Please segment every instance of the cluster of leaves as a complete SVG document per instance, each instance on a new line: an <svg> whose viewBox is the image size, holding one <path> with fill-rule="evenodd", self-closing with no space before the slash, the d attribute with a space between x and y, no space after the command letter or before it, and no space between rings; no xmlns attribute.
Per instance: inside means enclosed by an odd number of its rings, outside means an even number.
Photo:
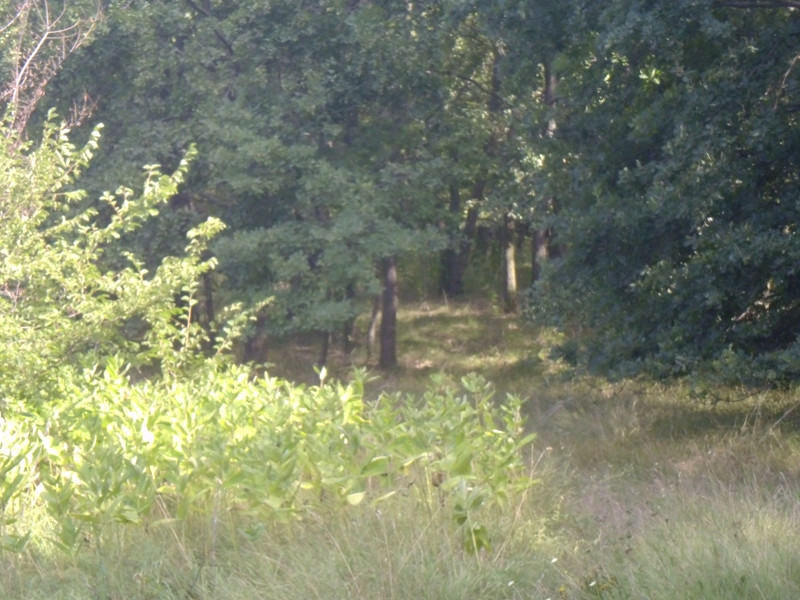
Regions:
<svg viewBox="0 0 800 600"><path fill-rule="evenodd" d="M231 235L221 237L212 249L219 260L220 285L213 290L221 303L233 297L267 307L266 327L273 333L340 330L379 290L376 266L386 258L440 245L431 198L444 188L442 164L424 148L429 130L422 123L441 103L436 74L428 57L439 49L439 34L428 26L425 10L404 4L388 5L332 0L301 3L283 0L256 7L222 2L186 3L166 2L110 3L107 17L90 46L74 56L51 87L50 101L65 108L86 89L96 99L95 117L103 121L115 141L88 175L88 182L104 188L137 165L153 159L172 166L192 142L199 146L198 166L173 204L187 210L171 212L148 232L133 239L150 261L179 250L177 232L210 213L229 224Z"/></svg>
<svg viewBox="0 0 800 600"><path fill-rule="evenodd" d="M213 267L213 261L200 260L207 240L223 226L211 219L192 232L183 258L167 257L150 273L133 253L115 253L115 242L124 234L142 226L175 191L185 175L191 151L173 175L163 175L155 165L146 167L146 177L139 193L123 187L87 207L86 194L75 187L76 179L88 164L98 145L99 132L96 128L86 146L77 149L68 139L68 130L52 115L45 126L43 138L35 148L7 128L0 137L0 294L0 400L23 399L35 405L50 400L62 376L104 363L105 358L116 354L139 369L179 370L194 354L203 339L203 332L192 320L193 297L199 276Z"/></svg>
<svg viewBox="0 0 800 600"><path fill-rule="evenodd" d="M585 357L589 365L626 373L645 368L660 374L682 374L709 368L734 378L796 377L800 323L797 228L797 93L798 20L795 11L713 9L705 2L687 0L656 7L633 1L582 10L575 18L576 37L562 48L556 60L561 72L558 140L546 159L553 174L548 184L559 199L560 211L552 220L570 251L538 289L534 301L543 313L576 323L592 332Z"/></svg>
<svg viewBox="0 0 800 600"><path fill-rule="evenodd" d="M663 374L679 374L710 366L726 373L795 378L800 309L797 302L796 167L797 16L794 9L738 9L698 0L651 6L637 0L598 5L536 1L403 3L281 0L255 8L221 2L110 4L107 20L51 87L52 100L65 107L86 89L99 99L96 116L105 120L117 141L91 179L96 182L129 171L131 161L175 161L192 140L200 145L203 167L188 183L181 206L191 207L189 222L213 213L228 221L232 233L213 246L223 274L214 293L269 305L264 319L270 332L337 331L367 307L380 286L376 273L382 260L419 250L442 251L442 286L449 295L463 289L463 273L482 223L500 232L509 294L515 238L534 238L534 279L539 276L540 258L568 253L549 267L531 297L533 309L553 320L578 324L592 335L583 358L594 367L630 372L644 368ZM174 231L189 227L165 218L162 230L138 238L154 254L176 250Z"/></svg>
<svg viewBox="0 0 800 600"><path fill-rule="evenodd" d="M402 494L433 509L447 505L463 534L467 550L487 549L491 534L480 524L480 506L507 502L512 493L531 484L524 471L523 448L532 441L532 436L523 437L519 401L511 398L499 409L492 400L492 389L480 378L465 378L462 390L438 386L419 398L382 397L372 403L364 400L362 375L346 386L337 382L308 388L269 378L252 380L244 368L209 368L189 378L132 383L118 360L110 360L102 372L88 371L72 381L61 381L60 397L32 412L21 402L7 406L0 421L0 526L5 549L19 549L30 540L23 514L38 514L37 506L45 507L56 527L46 534L63 550L76 551L88 538L99 544L111 523L138 523L162 519L218 518L223 514L236 514L245 526L301 518L310 511L325 511Z"/></svg>

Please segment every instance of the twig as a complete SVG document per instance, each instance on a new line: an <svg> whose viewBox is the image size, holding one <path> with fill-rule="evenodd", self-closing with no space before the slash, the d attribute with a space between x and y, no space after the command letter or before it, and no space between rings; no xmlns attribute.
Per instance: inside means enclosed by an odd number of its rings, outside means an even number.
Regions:
<svg viewBox="0 0 800 600"><path fill-rule="evenodd" d="M780 418L775 421L769 429L766 435L770 435L776 427L794 411L799 405L800 407L800 402L797 403L786 410Z"/></svg>
<svg viewBox="0 0 800 600"><path fill-rule="evenodd" d="M800 0L718 0L714 0L714 4L725 7L746 9L747 8L800 8Z"/></svg>

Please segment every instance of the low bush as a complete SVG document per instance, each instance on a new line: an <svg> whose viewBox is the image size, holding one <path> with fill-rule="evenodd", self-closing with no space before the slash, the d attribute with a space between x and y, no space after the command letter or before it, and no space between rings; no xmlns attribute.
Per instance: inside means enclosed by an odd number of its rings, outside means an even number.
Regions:
<svg viewBox="0 0 800 600"><path fill-rule="evenodd" d="M112 360L101 370L62 384L62 397L32 409L22 403L7 406L0 421L0 522L4 550L21 550L27 543L54 544L66 552L76 552L83 543L102 544L104 533L112 523L141 523L159 519L184 520L199 516L217 522L224 513L236 514L246 524L302 519L311 512L336 510L401 494L427 505L446 504L463 536L465 548L474 551L490 547L490 534L480 520L481 506L506 502L513 491L532 484L525 475L523 450L533 439L524 435L519 400L510 396L500 407L492 401L493 389L477 375L463 378L461 389L434 385L421 397L383 395L370 403L363 395L364 373L358 373L351 384L329 383L307 387L268 377L252 380L245 368L209 365L189 379L130 382L120 361ZM42 514L42 508L51 518L52 528L32 540L27 515Z"/></svg>

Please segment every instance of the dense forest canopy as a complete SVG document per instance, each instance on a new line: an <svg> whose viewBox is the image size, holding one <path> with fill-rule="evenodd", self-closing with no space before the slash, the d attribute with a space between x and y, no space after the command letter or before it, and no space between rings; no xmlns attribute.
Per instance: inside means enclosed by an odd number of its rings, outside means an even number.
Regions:
<svg viewBox="0 0 800 600"><path fill-rule="evenodd" d="M800 331L798 82L800 78L800 19L795 3L692 0L656 4L639 0L546 2L537 0L387 2L375 0L279 0L247 3L209 0L17 2L3 2L0 64L7 128L20 138L8 148L25 152L53 108L76 124L74 138L87 138L94 124L104 124L95 157L79 181L88 192L74 204L99 228L109 216L108 202L94 200L154 162L175 170L194 143L198 154L165 208L145 225L120 232L95 266L106 274L130 268L129 252L138 256L137 268L155 272L165 257L182 253L188 232L213 216L228 228L195 254L197 281L193 286L194 323L204 329L203 351L211 352L223 330L223 306L250 310L244 359L264 360L262 338L303 332L319 334L322 363L331 339L353 348L356 317L380 308L380 365L396 363L394 315L399 289L415 288L413 263L435 272L436 292L452 297L474 291L475 263L493 260L491 289L476 287L481 293L498 295L503 308L577 333L563 355L589 367L625 373L681 374L710 369L724 375L757 379L797 377ZM19 276L3 273L6 290Z"/></svg>

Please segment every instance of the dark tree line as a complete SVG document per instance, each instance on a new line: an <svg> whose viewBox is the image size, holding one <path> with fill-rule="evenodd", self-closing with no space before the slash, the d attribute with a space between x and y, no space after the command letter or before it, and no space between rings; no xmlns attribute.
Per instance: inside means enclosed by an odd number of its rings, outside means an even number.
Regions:
<svg viewBox="0 0 800 600"><path fill-rule="evenodd" d="M255 309L250 348L257 355L265 337L307 333L320 336L322 363L332 338L352 349L355 319L377 305L380 365L396 364L395 318L403 264L415 259L435 271L440 291L450 297L465 293L484 239L488 240L503 308L568 328L588 332L565 354L596 368L678 374L711 367L721 373L794 378L800 329L798 216L798 72L800 28L796 2L693 0L654 4L636 0L554 3L535 0L384 2L373 0L282 0L259 4L206 0L69 3L64 22L89 24L81 39L69 55L53 53L53 74L38 107L56 106L67 116L74 105L92 109L88 121L105 123L101 151L87 177L97 192L155 158L170 169L195 142L200 154L180 194L152 226L124 239L154 262L183 244L184 233L211 214L229 225L208 252L220 264L202 283L204 324L214 336L215 308L238 302ZM4 58L3 78L12 82L21 65ZM39 39L49 26L43 20L30 39ZM31 110L14 118L36 119Z"/></svg>

